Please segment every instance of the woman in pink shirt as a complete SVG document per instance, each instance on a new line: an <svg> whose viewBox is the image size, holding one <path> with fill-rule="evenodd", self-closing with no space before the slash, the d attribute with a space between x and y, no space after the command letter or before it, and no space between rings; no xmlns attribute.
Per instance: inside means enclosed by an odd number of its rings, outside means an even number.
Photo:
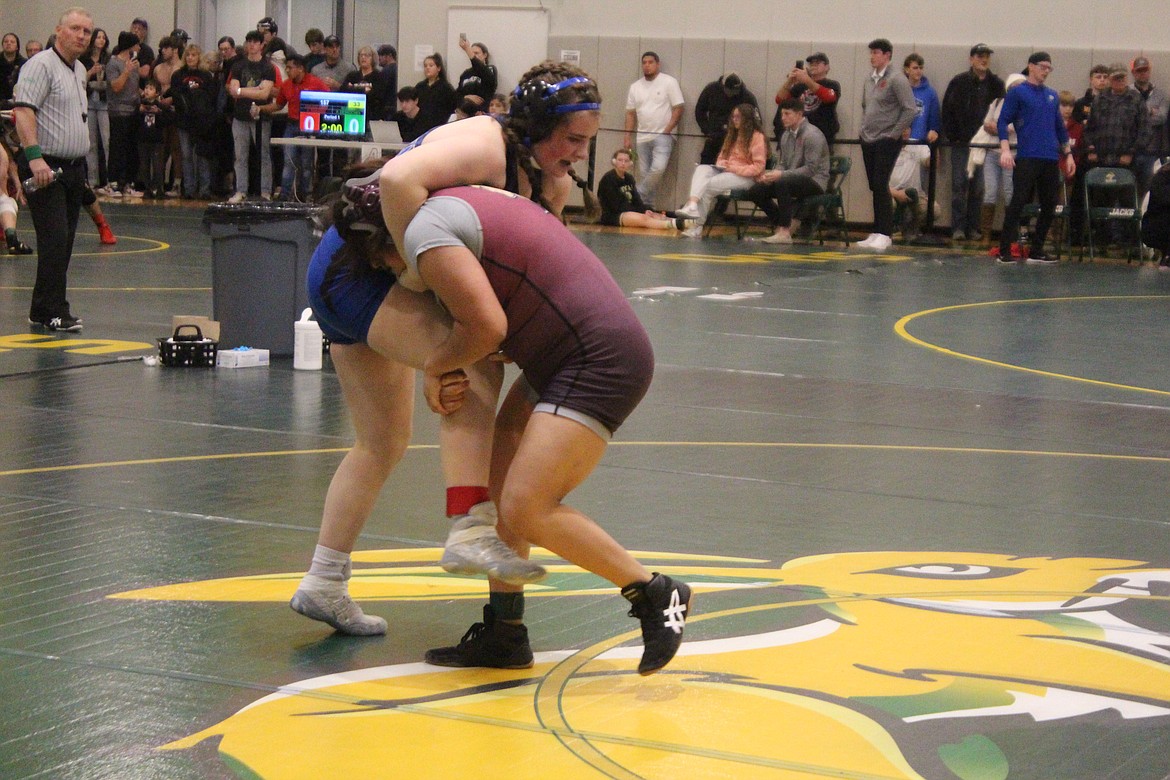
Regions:
<svg viewBox="0 0 1170 780"><path fill-rule="evenodd" d="M689 237L700 237L712 203L718 195L732 189L749 188L766 167L767 157L767 143L756 108L747 102L734 107L730 117L728 132L715 165L698 165L693 175L689 198L684 206L676 211L677 215L695 219L695 225L683 233Z"/></svg>

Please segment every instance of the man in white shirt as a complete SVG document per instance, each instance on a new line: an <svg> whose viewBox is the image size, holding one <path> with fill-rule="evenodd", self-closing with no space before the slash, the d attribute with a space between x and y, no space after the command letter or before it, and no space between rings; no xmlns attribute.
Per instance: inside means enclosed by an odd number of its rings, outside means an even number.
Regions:
<svg viewBox="0 0 1170 780"><path fill-rule="evenodd" d="M684 99L677 80L671 76L660 72L660 59L654 51L647 51L641 58L643 78L630 85L627 98L624 145L628 148L636 148L638 173L637 189L647 207L653 209L657 186L668 164L674 145L674 132L683 114ZM636 147L631 143L635 128L637 132Z"/></svg>

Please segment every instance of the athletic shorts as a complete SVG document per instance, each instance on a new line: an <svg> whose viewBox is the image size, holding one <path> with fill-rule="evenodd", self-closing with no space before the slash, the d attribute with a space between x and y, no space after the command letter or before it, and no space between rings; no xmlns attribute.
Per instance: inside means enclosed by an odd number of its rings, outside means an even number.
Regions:
<svg viewBox="0 0 1170 780"><path fill-rule="evenodd" d="M309 265L307 280L308 299L323 333L331 342L341 344L365 343L373 319L396 279L390 271L378 271L355 278L345 268L331 280L328 297L323 288L327 269L335 253L342 247L343 243L335 228L331 227L326 233L314 253Z"/></svg>

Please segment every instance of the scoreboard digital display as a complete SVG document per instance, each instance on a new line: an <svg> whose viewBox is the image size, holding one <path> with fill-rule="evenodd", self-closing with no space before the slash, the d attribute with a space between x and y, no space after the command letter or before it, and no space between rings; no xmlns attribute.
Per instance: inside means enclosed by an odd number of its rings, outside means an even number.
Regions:
<svg viewBox="0 0 1170 780"><path fill-rule="evenodd" d="M366 132L366 119L367 97L364 93L342 93L311 91L301 91L300 96L300 131L305 134L325 138L362 138Z"/></svg>

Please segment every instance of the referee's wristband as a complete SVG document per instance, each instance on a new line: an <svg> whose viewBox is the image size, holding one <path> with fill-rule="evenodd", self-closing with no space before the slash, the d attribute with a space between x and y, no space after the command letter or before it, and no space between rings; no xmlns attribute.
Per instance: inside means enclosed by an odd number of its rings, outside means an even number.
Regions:
<svg viewBox="0 0 1170 780"><path fill-rule="evenodd" d="M36 159L42 159L43 155L41 147L35 144L23 148L24 155L27 162L30 162Z"/></svg>

